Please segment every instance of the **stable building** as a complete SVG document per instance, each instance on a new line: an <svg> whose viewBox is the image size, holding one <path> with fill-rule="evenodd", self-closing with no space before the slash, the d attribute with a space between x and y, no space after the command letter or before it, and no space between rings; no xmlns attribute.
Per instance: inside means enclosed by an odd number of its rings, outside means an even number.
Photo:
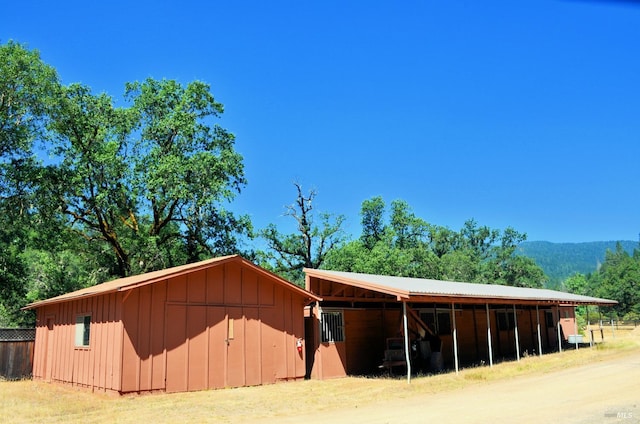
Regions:
<svg viewBox="0 0 640 424"><path fill-rule="evenodd" d="M115 280L31 304L27 308L36 310L37 316L33 370L33 379L60 382L100 391L122 393L163 391L176 392L267 384L279 381L302 379L306 374L303 348L305 306L319 298L239 256L233 255Z"/></svg>
<svg viewBox="0 0 640 424"><path fill-rule="evenodd" d="M445 368L458 370L460 365L492 365L495 361L517 359L524 355L531 355L560 350L568 337L577 334L574 309L575 305L616 305L616 301L541 289L399 277L310 269L306 269L306 289L322 299L307 308L306 321L307 375L312 378L322 379L376 373L382 368L392 371L397 367L406 369L409 379L412 371L437 372Z"/></svg>

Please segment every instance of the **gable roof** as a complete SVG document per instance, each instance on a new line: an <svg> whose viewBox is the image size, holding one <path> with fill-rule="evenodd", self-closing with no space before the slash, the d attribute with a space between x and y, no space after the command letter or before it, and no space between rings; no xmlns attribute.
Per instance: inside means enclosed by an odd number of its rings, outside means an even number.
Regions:
<svg viewBox="0 0 640 424"><path fill-rule="evenodd" d="M55 297L40 301L35 302L27 305L22 309L33 309L41 306L105 294L129 290L189 273L200 270L222 265L222 264L232 262L239 262L243 265L248 267L281 285L306 298L314 300L321 300L321 298L258 266L238 255L230 255L210 259L198 262L118 279L99 284Z"/></svg>
<svg viewBox="0 0 640 424"><path fill-rule="evenodd" d="M427 296L434 297L441 297L449 302L453 299L476 299L489 302L493 300L500 301L529 302L537 302L573 305L616 305L617 301L573 294L546 289L528 288L498 285L460 282L367 274L325 270L305 269L305 273L309 276L336 282L364 289L371 290L395 296L400 300L409 300L413 297Z"/></svg>

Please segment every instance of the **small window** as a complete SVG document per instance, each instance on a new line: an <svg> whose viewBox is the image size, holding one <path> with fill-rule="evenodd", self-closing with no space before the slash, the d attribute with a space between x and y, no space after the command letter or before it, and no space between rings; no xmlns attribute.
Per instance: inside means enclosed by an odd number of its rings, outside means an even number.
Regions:
<svg viewBox="0 0 640 424"><path fill-rule="evenodd" d="M343 315L341 311L334 311L330 312L321 312L321 340L323 343L342 342L344 341L343 321Z"/></svg>
<svg viewBox="0 0 640 424"><path fill-rule="evenodd" d="M545 321L547 328L552 328L555 326L554 321L553 312L551 311L545 311Z"/></svg>
<svg viewBox="0 0 640 424"><path fill-rule="evenodd" d="M437 332L437 327L435 323L435 320L433 311L428 311L430 312L421 312L420 315L421 320L423 321L432 332Z"/></svg>
<svg viewBox="0 0 640 424"><path fill-rule="evenodd" d="M449 310L438 310L434 313L433 309L428 310L422 310L420 314L421 320L434 332L439 335L449 335L452 333L451 326L451 316Z"/></svg>
<svg viewBox="0 0 640 424"><path fill-rule="evenodd" d="M496 315L498 326L499 331L506 331L515 329L515 322L513 313L509 311L496 311Z"/></svg>
<svg viewBox="0 0 640 424"><path fill-rule="evenodd" d="M91 315L80 315L76 317L75 342L75 347L88 347L90 340L90 331Z"/></svg>
<svg viewBox="0 0 640 424"><path fill-rule="evenodd" d="M452 334L451 325L451 316L449 311L445 312L437 312L438 322L438 335L448 335Z"/></svg>

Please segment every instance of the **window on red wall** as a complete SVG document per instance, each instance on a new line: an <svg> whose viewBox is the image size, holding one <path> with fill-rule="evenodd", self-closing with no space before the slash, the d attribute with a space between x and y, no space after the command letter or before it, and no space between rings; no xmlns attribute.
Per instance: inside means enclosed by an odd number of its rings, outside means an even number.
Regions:
<svg viewBox="0 0 640 424"><path fill-rule="evenodd" d="M76 315L75 338L75 347L89 347L90 341L90 331L91 315Z"/></svg>
<svg viewBox="0 0 640 424"><path fill-rule="evenodd" d="M555 326L554 321L553 312L551 311L545 311L545 321L546 325L548 328L552 328Z"/></svg>
<svg viewBox="0 0 640 424"><path fill-rule="evenodd" d="M343 319L343 315L342 311L323 311L321 314L321 340L323 343L344 342Z"/></svg>

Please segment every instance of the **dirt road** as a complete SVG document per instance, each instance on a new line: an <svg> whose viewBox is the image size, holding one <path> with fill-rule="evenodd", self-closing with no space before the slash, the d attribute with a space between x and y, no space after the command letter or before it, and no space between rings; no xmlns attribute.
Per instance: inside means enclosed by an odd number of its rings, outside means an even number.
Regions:
<svg viewBox="0 0 640 424"><path fill-rule="evenodd" d="M510 380L476 385L456 391L430 395L424 395L362 407L331 411L320 414L307 414L277 419L278 423L300 423L309 424L332 423L372 423L376 424L393 423L498 423L640 423L640 356L628 356L617 359L539 376L521 377Z"/></svg>

